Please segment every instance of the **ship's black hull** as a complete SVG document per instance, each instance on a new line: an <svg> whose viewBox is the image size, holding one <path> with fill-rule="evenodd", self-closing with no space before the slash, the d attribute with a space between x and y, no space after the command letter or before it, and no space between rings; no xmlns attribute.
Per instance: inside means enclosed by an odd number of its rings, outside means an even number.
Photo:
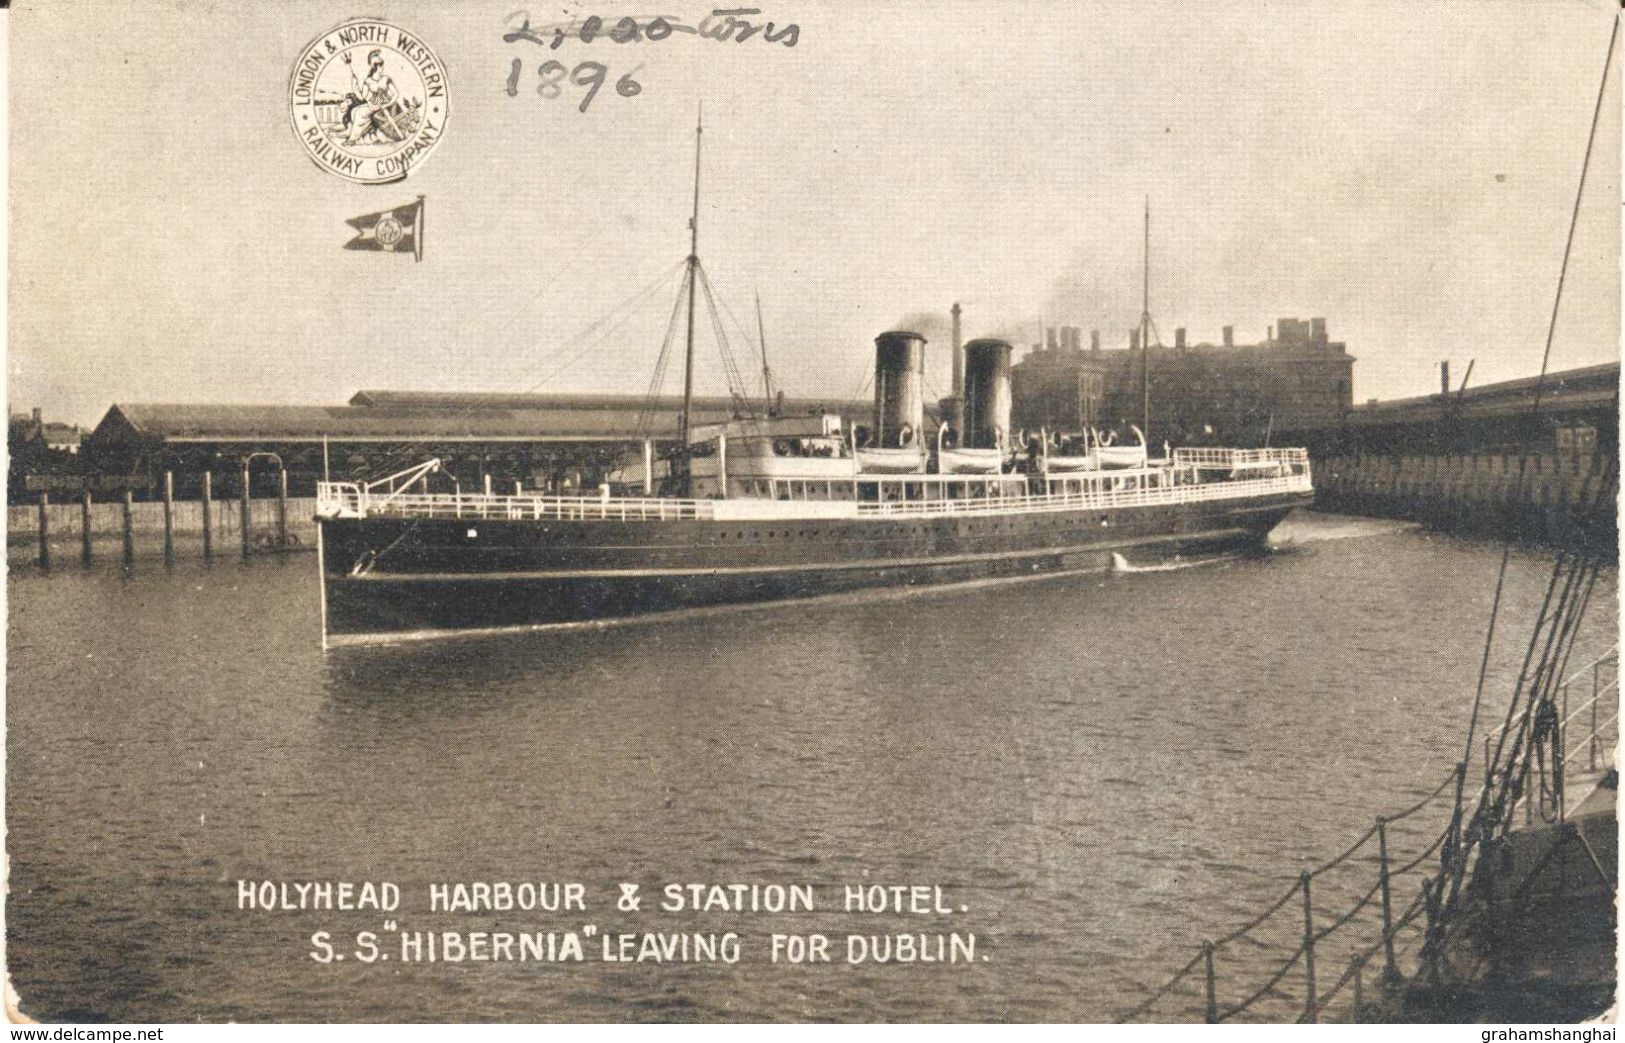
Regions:
<svg viewBox="0 0 1625 1043"><path fill-rule="evenodd" d="M1113 552L1136 559L1256 547L1288 512L1311 501L1309 493L1148 507L919 517L908 516L730 521L533 521L490 517L321 519L325 628L333 644L471 632L628 619L681 610L804 598L870 588L924 585L1111 567Z"/></svg>

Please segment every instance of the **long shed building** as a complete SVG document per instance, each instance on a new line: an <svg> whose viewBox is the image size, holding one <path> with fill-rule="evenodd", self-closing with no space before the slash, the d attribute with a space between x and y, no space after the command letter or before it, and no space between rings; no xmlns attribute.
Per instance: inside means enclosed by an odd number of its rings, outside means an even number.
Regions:
<svg viewBox="0 0 1625 1043"><path fill-rule="evenodd" d="M204 472L213 472L219 491L235 490L244 460L248 461L256 494L274 491L278 460L287 469L292 495L311 495L324 470L338 480L371 479L436 456L466 488L511 488L514 483L554 491L585 488L641 468L645 450L658 459L677 445L682 400L673 396L649 401L629 396L457 393L363 390L342 406L308 406L116 403L83 441L83 467L98 474L128 476L137 489L157 490L165 470L174 473L177 495L194 494ZM718 423L749 407L732 399L696 398L694 423ZM826 409L854 416L869 405L806 399L781 401L780 411L792 413Z"/></svg>

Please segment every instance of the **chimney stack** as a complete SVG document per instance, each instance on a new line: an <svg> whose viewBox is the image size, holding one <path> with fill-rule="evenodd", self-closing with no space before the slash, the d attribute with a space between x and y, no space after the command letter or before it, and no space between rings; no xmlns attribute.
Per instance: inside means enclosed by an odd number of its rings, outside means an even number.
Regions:
<svg viewBox="0 0 1625 1043"><path fill-rule="evenodd" d="M1449 368L1449 363L1447 359L1440 362L1441 385L1441 395L1446 396L1450 394L1451 388Z"/></svg>
<svg viewBox="0 0 1625 1043"><path fill-rule="evenodd" d="M32 416L33 422L37 425L42 423L42 407L35 406L32 410Z"/></svg>
<svg viewBox="0 0 1625 1043"><path fill-rule="evenodd" d="M1046 350L1054 350L1058 347L1057 338L1058 329L1055 327L1045 327L1045 346Z"/></svg>
<svg viewBox="0 0 1625 1043"><path fill-rule="evenodd" d="M1091 332L1091 351L1098 352L1101 348L1100 331L1094 328Z"/></svg>
<svg viewBox="0 0 1625 1043"><path fill-rule="evenodd" d="M1129 349L1135 351L1139 350L1140 342L1140 332L1138 328L1130 330Z"/></svg>
<svg viewBox="0 0 1625 1043"><path fill-rule="evenodd" d="M1228 348L1234 346L1234 333L1233 326L1227 325L1222 328L1222 335L1223 345Z"/></svg>
<svg viewBox="0 0 1625 1043"><path fill-rule="evenodd" d="M1326 326L1326 321L1324 317L1316 317L1311 319L1311 340L1314 345L1325 347L1328 341Z"/></svg>
<svg viewBox="0 0 1625 1043"><path fill-rule="evenodd" d="M1176 349L1182 350L1186 348L1186 328L1180 327L1175 329L1175 345Z"/></svg>

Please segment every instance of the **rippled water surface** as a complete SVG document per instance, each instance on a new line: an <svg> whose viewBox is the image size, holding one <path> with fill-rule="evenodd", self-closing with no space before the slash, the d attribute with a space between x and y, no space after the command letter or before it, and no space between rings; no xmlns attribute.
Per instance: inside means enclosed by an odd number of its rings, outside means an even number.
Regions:
<svg viewBox="0 0 1625 1043"><path fill-rule="evenodd" d="M1288 519L1275 554L1167 571L1068 577L906 597L868 597L594 631L320 653L315 562L307 556L240 564L34 569L14 564L9 581L7 842L12 876L6 914L12 978L26 1012L50 1020L1108 1020L1187 960L1201 938L1222 933L1276 897L1295 875L1436 784L1459 758L1501 548L1377 523L1310 515ZM312 962L311 932L384 931L381 914L238 912L237 880L394 880L405 892L397 927L409 930L739 931L745 947L738 965ZM767 962L772 931L976 933L975 964L784 967ZM616 882L812 883L830 910L789 916L615 911ZM429 913L432 881L584 881L592 891L588 913ZM1490 701L1499 711L1551 566L1542 553L1514 552ZM952 916L866 916L839 912L840 884L944 884ZM1601 651L1616 628L1614 573L1606 572L1579 648Z"/></svg>

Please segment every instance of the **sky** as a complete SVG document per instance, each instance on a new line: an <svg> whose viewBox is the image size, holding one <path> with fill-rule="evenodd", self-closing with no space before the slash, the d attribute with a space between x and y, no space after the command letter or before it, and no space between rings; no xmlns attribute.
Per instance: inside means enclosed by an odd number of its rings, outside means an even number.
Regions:
<svg viewBox="0 0 1625 1043"><path fill-rule="evenodd" d="M863 389L876 334L903 324L926 327L930 391L949 390L946 311L962 302L966 336L1002 335L1027 345L1042 320L1101 329L1107 346L1123 346L1141 311L1143 210L1150 203L1150 311L1166 342L1183 326L1192 341L1261 340L1278 318L1322 316L1353 356L1356 401L1433 392L1441 358L1479 384L1538 372L1613 15L1607 2L1014 3L762 3L756 20L797 25L796 46L680 35L655 43L503 41L525 11L535 27L585 15L650 17L653 6L370 1L368 13L412 31L435 50L446 70L450 112L442 144L404 183L355 185L313 165L291 127L288 77L306 43L357 12L351 0L278 4L54 2L11 12L8 403L91 425L115 402L342 403L359 388L646 393L656 369L688 247L696 109L704 110L699 246L737 367L754 381L756 294L775 380L790 396L849 397ZM1550 360L1554 370L1619 358L1621 104L1615 56ZM346 250L349 218L408 202L426 196L425 259ZM535 93L540 62L603 62L610 80L582 112L583 89L568 83L557 100ZM724 391L726 372L702 306L696 386ZM713 8L675 2L659 11L692 25ZM660 388L680 391L681 360L673 360ZM624 98L613 83L629 72L642 91ZM522 62L517 95L505 90L513 59Z"/></svg>

